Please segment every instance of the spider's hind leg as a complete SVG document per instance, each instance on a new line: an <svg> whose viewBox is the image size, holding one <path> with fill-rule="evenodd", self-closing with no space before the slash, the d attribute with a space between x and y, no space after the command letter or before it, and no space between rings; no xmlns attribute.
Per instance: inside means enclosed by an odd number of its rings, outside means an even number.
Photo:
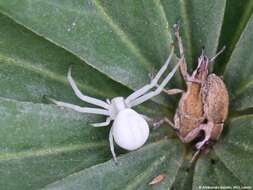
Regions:
<svg viewBox="0 0 253 190"><path fill-rule="evenodd" d="M110 129L109 138L110 148L113 158L113 159L115 162L116 163L117 163L117 159L116 154L114 150L114 145L112 132L112 128Z"/></svg>
<svg viewBox="0 0 253 190"><path fill-rule="evenodd" d="M94 127L101 127L108 126L110 124L111 120L111 119L112 118L108 117L105 122L97 123L92 123L91 125Z"/></svg>

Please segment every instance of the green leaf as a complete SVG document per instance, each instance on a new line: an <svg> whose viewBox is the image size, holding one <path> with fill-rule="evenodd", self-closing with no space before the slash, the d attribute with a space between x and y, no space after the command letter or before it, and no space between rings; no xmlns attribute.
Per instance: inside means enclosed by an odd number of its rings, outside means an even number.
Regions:
<svg viewBox="0 0 253 190"><path fill-rule="evenodd" d="M225 126L225 130L221 139L214 148L214 151L212 155L209 154L202 157L198 161L195 168L194 174L193 185L193 189L197 189L201 186L230 186L228 187L239 186L244 187L253 185L253 179L252 175L253 171L252 163L253 159L253 142L252 138L253 132L253 115L240 116L242 117L235 118L228 122L228 126Z"/></svg>
<svg viewBox="0 0 253 190"><path fill-rule="evenodd" d="M252 148L252 104L252 69L251 58L253 22L251 1L245 0L245 4L222 0L180 0L143 1L87 0L68 1L64 0L21 0L0 0L0 152L0 186L8 190L17 189L140 189L197 189L201 186L242 186L253 185ZM196 66L197 59L203 45L206 53L210 57L214 56L218 48L227 45L228 51L221 56L214 68L215 74L223 74L230 94L230 115L225 124L224 131L219 141L208 154L201 154L195 165L188 166L193 152L191 146L184 146L180 141L175 139L175 133L166 125L156 130L151 128L151 135L147 144L138 150L131 152L124 151L117 147L116 151L119 159L118 166L112 161L108 143L108 134L110 126L103 128L92 128L89 123L103 121L105 117L99 117L88 114L82 114L47 104L42 97L46 95L64 101L86 106L73 93L66 76L69 66L73 64L73 76L83 93L102 99L118 96L126 96L150 81L148 74L159 69L169 54L174 36L171 32L173 26L178 20L181 24L181 30L188 65L190 73ZM138 112L155 118L169 116L176 110L178 96L175 98L166 96L157 98L138 107ZM177 73L168 86L180 88L184 82ZM148 183L161 174L165 174L165 179L159 183L152 186ZM178 57L174 56L173 63L168 72L176 62Z"/></svg>
<svg viewBox="0 0 253 190"><path fill-rule="evenodd" d="M84 63L77 58L62 49L57 47L20 26L16 24L5 16L0 15L0 22L1 26L0 31L0 63L1 71L0 94L4 97L25 101L41 102L43 95L58 97L60 97L64 100L78 102L67 80L67 72L70 65L74 64L73 72L73 76L78 83L78 86L89 95L91 95L106 98L110 98L120 94L124 95L131 92L129 89L123 87ZM100 89L99 86L103 86L103 93Z"/></svg>
<svg viewBox="0 0 253 190"><path fill-rule="evenodd" d="M253 56L251 52L253 41L252 31L253 29L253 17L252 15L236 46L234 50L228 63L227 64L226 69L224 75L230 93L230 97L232 105L231 106L233 110L242 110L253 107L253 96L252 98L253 90L253 77L252 73L253 67L252 60L253 62Z"/></svg>
<svg viewBox="0 0 253 190"><path fill-rule="evenodd" d="M162 4L152 1L145 2L137 1L128 1L123 5L114 1L76 1L72 3L68 1L32 1L28 0L24 1L3 1L0 4L0 8L4 13L31 30L78 56L78 57L115 80L133 89L137 89L147 83L148 77L148 73L152 72L152 68L158 68L166 59L169 53L169 46L171 42L169 35L168 23L166 19L172 12L168 9L164 9ZM200 50L204 43L209 45L206 49L207 54L214 55L218 45L219 33L225 5L224 1L210 1L209 5L200 1L194 1L188 6L199 14L196 19L191 13L193 22L187 33L193 32L193 39L190 46ZM210 28L218 28L211 33L202 35L203 31L207 32ZM187 23L189 18L184 15ZM145 9L145 11L135 11L140 9ZM183 2L180 7L185 6ZM172 98L171 102L176 102ZM175 0L171 4L175 4ZM175 19L171 22L175 23ZM131 79L135 77L135 81Z"/></svg>
<svg viewBox="0 0 253 190"><path fill-rule="evenodd" d="M193 179L193 175L194 173L192 168L190 168L189 160L188 159L184 159L184 161L180 167L177 173L176 178L171 188L172 189L190 189L191 185L192 187Z"/></svg>
<svg viewBox="0 0 253 190"><path fill-rule="evenodd" d="M199 0L193 0L189 1L185 0L181 1L169 0L162 0L161 2L164 8L165 13L170 26L172 27L176 22L180 23L183 36L183 40L186 54L188 59L188 64L191 71L195 67L197 62L197 58L200 54L203 46L205 48L205 52L209 57L213 57L217 49L220 36L220 32L223 20L224 13L226 1L224 0L207 0L203 1Z"/></svg>
<svg viewBox="0 0 253 190"><path fill-rule="evenodd" d="M199 159L195 168L192 189L199 189L203 188L208 187L208 186L213 188L218 187L226 187L243 186L243 185L226 167L220 160L215 160L214 158L210 159L210 155L203 157Z"/></svg>
<svg viewBox="0 0 253 190"><path fill-rule="evenodd" d="M90 65L114 79L127 85L128 86L136 88L147 81L148 77L147 73L151 71L153 64L162 64L166 58L164 53L161 61L152 63L140 50L140 48L127 32L123 30L106 10L100 1L79 1L71 2L66 0L62 1L34 1L26 0L24 1L0 1L1 10L18 22L61 47L73 53ZM157 35L163 37L158 40L154 40L154 43L158 43L158 47L165 43L169 46L167 31L165 22L164 27L161 31L162 34L156 33L151 36ZM144 12L140 12L146 20L140 19L139 27L142 27L145 22L149 22L147 17ZM150 40L149 30L146 34L142 34L143 38L139 40L146 42ZM136 1L132 1L130 8L138 5L140 2ZM168 57L169 52L167 46L167 51L164 49ZM131 10L130 15L134 13L135 9ZM162 22L159 16L157 23ZM136 81L131 79L136 77ZM125 12L129 10L125 9Z"/></svg>
<svg viewBox="0 0 253 190"><path fill-rule="evenodd" d="M63 189L88 189L112 189L153 189L149 183L155 177L162 173L166 175L165 180L160 183L161 184L156 185L154 189L162 189L170 187L173 183L175 179L177 172L179 168L182 163L182 151L181 147L179 143L175 141L162 140L162 141L150 144L140 150L130 153L119 158L119 162L117 166L113 161L109 161L84 170L80 172L74 174L64 179L52 184L48 185L45 189L50 190Z"/></svg>
<svg viewBox="0 0 253 190"><path fill-rule="evenodd" d="M215 153L219 159L231 174L239 180L243 185L247 186L253 186L253 175L252 177L253 169L252 165L253 159L253 141L252 137L253 133L253 115L247 115L232 119L228 124L230 126L224 132L224 137L215 147Z"/></svg>
<svg viewBox="0 0 253 190"><path fill-rule="evenodd" d="M226 1L226 7L224 19L224 24L223 24L220 38L219 49L220 49L224 46L226 46L226 50L218 57L216 62L214 66L215 72L219 74L223 74L226 65L234 49L236 44L240 38L241 35L252 13L253 9L253 1L249 0L245 0L243 1ZM233 28L233 30L230 29Z"/></svg>
<svg viewBox="0 0 253 190"><path fill-rule="evenodd" d="M48 106L41 104L37 104L21 102L5 99L0 99L0 115L1 113L0 122L1 125L0 130L0 174L1 178L0 182L0 186L6 189L35 189L61 178L74 172L104 161L110 159L111 157L107 141L108 135L108 128L99 129L93 128L87 124L95 121L94 116L81 114L65 109L60 109L55 106Z"/></svg>
<svg viewBox="0 0 253 190"><path fill-rule="evenodd" d="M67 109L61 109L55 106L14 101L0 98L0 109L0 151L0 186L6 189L33 189L41 187L64 177L72 173L108 160L112 157L110 152L108 139L109 127L105 128L92 128L89 124L97 121L100 118L90 115L77 113ZM161 139L161 130L153 132L149 142ZM175 148L171 147L176 152Z"/></svg>
<svg viewBox="0 0 253 190"><path fill-rule="evenodd" d="M75 103L82 103L75 95L67 80L67 72L70 65L73 65L73 69L72 73L73 77L77 82L79 87L85 94L99 98L105 99L117 96L126 96L132 93L131 90L110 79L106 76L97 71L64 50L35 35L22 27L16 24L5 16L0 15L0 23L2 27L0 29L0 67L2 72L0 76L0 93L1 97L11 98L16 100L36 102L43 102L43 96L45 95L59 99L63 101ZM156 111L146 108L140 109L150 113L152 113ZM150 103L145 105L151 105L155 108L159 105ZM159 107L166 113L166 111L161 104ZM103 91L100 90L102 86Z"/></svg>
<svg viewBox="0 0 253 190"><path fill-rule="evenodd" d="M0 5L1 11L13 18L18 22L42 36L73 53L102 72L130 87L137 88L147 80L147 71L150 72L152 67L163 63L168 55L170 42L169 37L169 28L166 19L170 22L170 27L176 22L175 17L175 12L182 13L182 19L186 26L184 30L189 36L187 48L196 57L201 50L201 46L206 46L207 55L212 56L215 54L218 45L219 35L225 7L225 0L210 0L207 2L196 0L190 2L182 1L179 6L177 1L171 1L163 2L164 5L157 2L151 1L144 2L131 0L124 3L115 1L78 1L72 2L66 1L32 1L28 0L22 1L7 1L1 0ZM139 75L139 79L134 81L131 78ZM171 7L176 7L173 12Z"/></svg>

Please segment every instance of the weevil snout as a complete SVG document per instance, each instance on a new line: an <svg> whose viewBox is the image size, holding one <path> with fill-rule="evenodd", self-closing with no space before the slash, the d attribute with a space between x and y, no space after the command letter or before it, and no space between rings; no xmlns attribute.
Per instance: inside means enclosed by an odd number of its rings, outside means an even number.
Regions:
<svg viewBox="0 0 253 190"><path fill-rule="evenodd" d="M204 80L206 79L208 74L209 58L205 55L202 52L202 54L198 59L198 65L196 69L193 74L194 78L200 80Z"/></svg>
<svg viewBox="0 0 253 190"><path fill-rule="evenodd" d="M201 73L206 71L207 69L208 71L209 58L205 55L201 55L198 60L198 68L197 66L198 73Z"/></svg>

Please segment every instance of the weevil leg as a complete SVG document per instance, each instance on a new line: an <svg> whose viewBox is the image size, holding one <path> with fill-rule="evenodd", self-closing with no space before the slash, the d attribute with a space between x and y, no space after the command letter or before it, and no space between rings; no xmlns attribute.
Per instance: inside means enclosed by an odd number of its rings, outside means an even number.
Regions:
<svg viewBox="0 0 253 190"><path fill-rule="evenodd" d="M163 93L164 92L169 95L175 95L173 94L183 93L184 91L180 89L167 89L169 90L163 89Z"/></svg>
<svg viewBox="0 0 253 190"><path fill-rule="evenodd" d="M155 87L157 84L159 80L166 70L170 62L174 52L174 47L173 47L169 56L165 63L161 68L155 77L151 80L150 84L146 85L138 90L134 92L125 99L125 101L127 105L132 104L130 103L139 97L143 95L151 89Z"/></svg>
<svg viewBox="0 0 253 190"><path fill-rule="evenodd" d="M174 123L167 117L166 118L165 116L164 121L170 125L174 130L178 131L178 129L176 128Z"/></svg>
<svg viewBox="0 0 253 190"><path fill-rule="evenodd" d="M220 139L219 138L223 130L224 124L225 123L220 123L218 124L217 124L213 127L219 127L219 131L217 135L216 134L216 139Z"/></svg>
<svg viewBox="0 0 253 190"><path fill-rule="evenodd" d="M112 127L110 130L109 136L109 140L110 148L113 158L113 159L117 164L117 159L114 149L114 145L112 131Z"/></svg>
<svg viewBox="0 0 253 190"><path fill-rule="evenodd" d="M175 130L178 131L178 130L175 126L175 125L168 117L164 117L164 118L158 121L153 123L153 125L155 128L159 128L162 124L167 123Z"/></svg>
<svg viewBox="0 0 253 190"><path fill-rule="evenodd" d="M155 129L160 127L159 122L162 120L157 121L154 119L142 114L140 114L148 123L148 124L152 126L150 127Z"/></svg>
<svg viewBox="0 0 253 190"><path fill-rule="evenodd" d="M101 127L108 126L110 124L111 120L111 119L112 118L108 117L105 122L97 123L92 123L91 125L94 127Z"/></svg>
<svg viewBox="0 0 253 190"><path fill-rule="evenodd" d="M82 94L82 93L78 88L74 80L71 75L71 73L72 67L70 67L68 71L68 75L67 77L70 84L73 90L77 97L78 97L82 100L89 103L102 107L106 109L109 109L110 107L111 106L107 103L103 101L86 95Z"/></svg>
<svg viewBox="0 0 253 190"><path fill-rule="evenodd" d="M163 119L156 121L152 124L154 129L157 129L158 128L165 123L164 119Z"/></svg>
<svg viewBox="0 0 253 190"><path fill-rule="evenodd" d="M190 162L191 165L194 161L195 163L195 161L199 155L201 151L200 149L196 151L193 156Z"/></svg>
<svg viewBox="0 0 253 190"><path fill-rule="evenodd" d="M182 40L179 32L179 26L180 25L176 24L174 26L175 37L176 36L178 42L180 57L179 61L180 65L180 71L185 81L187 81L187 80L189 77L187 70L187 66L184 55L184 52Z"/></svg>
<svg viewBox="0 0 253 190"><path fill-rule="evenodd" d="M173 28L174 30L175 35L177 39L179 48L180 57L183 58L184 58L184 52L183 45L179 30L180 30L180 28L179 24L174 24Z"/></svg>
<svg viewBox="0 0 253 190"><path fill-rule="evenodd" d="M185 59L184 58L180 58L179 62L180 64L180 70L181 74L185 81L188 81L190 77L187 71L187 64L186 66Z"/></svg>
<svg viewBox="0 0 253 190"><path fill-rule="evenodd" d="M161 90L169 95L172 95L180 93L184 93L184 91L180 89L169 89L167 90L165 89ZM157 83L156 87L158 88L159 86Z"/></svg>
<svg viewBox="0 0 253 190"><path fill-rule="evenodd" d="M186 81L195 83L199 84L203 84L203 81L201 80L195 79L191 77L188 77Z"/></svg>
<svg viewBox="0 0 253 190"><path fill-rule="evenodd" d="M214 127L214 124L210 122L206 123L208 124L201 124L202 131L203 129L205 133L205 137L203 141L199 142L196 144L196 148L199 150L210 140L213 127Z"/></svg>
<svg viewBox="0 0 253 190"><path fill-rule="evenodd" d="M200 124L200 126L194 129L184 137L179 136L181 137L179 138L183 141L181 142L188 143L190 142L198 136L201 130L203 130L202 126Z"/></svg>
<svg viewBox="0 0 253 190"><path fill-rule="evenodd" d="M59 106L69 108L78 112L85 113L90 113L94 114L110 116L110 112L108 110L96 108L82 107L72 104L59 101L56 100L51 98L47 97L48 100Z"/></svg>
<svg viewBox="0 0 253 190"><path fill-rule="evenodd" d="M162 82L160 85L158 85L157 89L146 94L136 99L129 103L130 107L136 106L150 99L155 96L156 96L162 92L164 88L173 76L177 70L179 66L179 64L177 64L173 69L166 77Z"/></svg>

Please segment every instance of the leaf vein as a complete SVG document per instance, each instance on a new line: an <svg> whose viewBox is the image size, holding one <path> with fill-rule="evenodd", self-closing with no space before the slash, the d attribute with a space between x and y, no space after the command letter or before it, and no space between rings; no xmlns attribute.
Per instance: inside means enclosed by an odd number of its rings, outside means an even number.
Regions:
<svg viewBox="0 0 253 190"><path fill-rule="evenodd" d="M35 150L24 151L12 153L13 152L7 153L0 153L0 161L5 161L21 159L26 159L32 157L38 157L51 155L68 152L74 151L87 149L91 149L97 147L103 147L107 145L105 141L101 141L98 143L93 143L79 144L63 146L60 147L46 148Z"/></svg>

